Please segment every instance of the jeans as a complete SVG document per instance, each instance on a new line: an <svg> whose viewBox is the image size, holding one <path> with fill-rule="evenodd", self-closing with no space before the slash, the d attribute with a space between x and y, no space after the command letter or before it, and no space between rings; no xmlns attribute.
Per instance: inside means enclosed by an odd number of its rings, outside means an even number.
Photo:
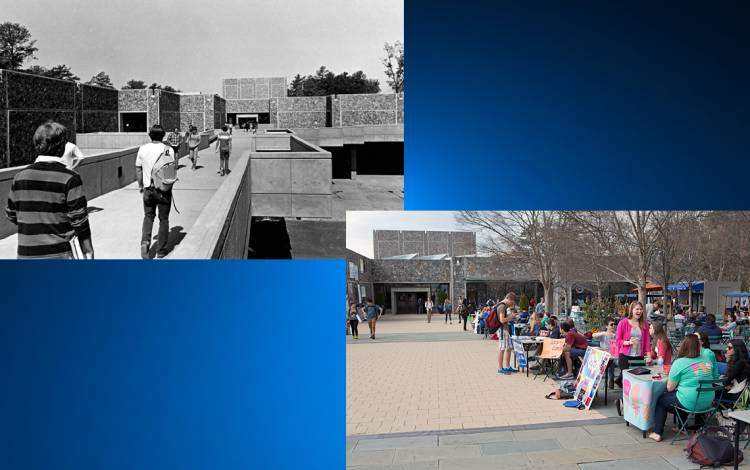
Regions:
<svg viewBox="0 0 750 470"><path fill-rule="evenodd" d="M198 164L198 147L193 147L189 149L189 151L190 157L189 157L192 163L192 167L195 168Z"/></svg>
<svg viewBox="0 0 750 470"><path fill-rule="evenodd" d="M659 435L663 435L667 414L675 411L674 406L675 405L682 407L682 405L677 398L676 391L666 392L658 399L654 413L654 432Z"/></svg>
<svg viewBox="0 0 750 470"><path fill-rule="evenodd" d="M358 325L359 321L356 319L354 319L349 321L351 330L351 333L353 337L358 337Z"/></svg>
<svg viewBox="0 0 750 470"><path fill-rule="evenodd" d="M452 311L448 310L447 310L443 313L445 313L445 323L448 323L449 319L450 320L452 324L452 314L451 316Z"/></svg>
<svg viewBox="0 0 750 470"><path fill-rule="evenodd" d="M158 256L163 256L167 254L166 246L169 232L169 215L171 207L172 197L171 191L167 192L161 192L151 187L144 189L143 195L144 217L142 227L142 234L141 243L150 245L154 220L158 209L159 223L159 228L156 247Z"/></svg>
<svg viewBox="0 0 750 470"><path fill-rule="evenodd" d="M467 330L466 326L467 324L468 314L464 314L463 317L463 330L465 331Z"/></svg>

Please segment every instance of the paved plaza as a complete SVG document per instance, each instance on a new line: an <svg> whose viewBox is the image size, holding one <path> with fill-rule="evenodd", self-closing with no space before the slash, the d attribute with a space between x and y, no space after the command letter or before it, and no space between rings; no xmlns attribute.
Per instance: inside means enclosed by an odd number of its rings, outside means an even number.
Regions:
<svg viewBox="0 0 750 470"><path fill-rule="evenodd" d="M446 325L439 314L428 325L424 315L385 315L378 323L375 341L370 339L367 324L361 323L359 341L347 336L347 468L361 470L543 468L574 469L687 469L698 468L686 459L682 444L657 443L644 438L639 430L627 426L615 412L614 399L621 395L619 390L611 393L608 407L603 405L603 389L589 412L566 408L560 402L543 398L557 387L557 382L518 373L507 376L496 374L497 343L461 329L456 322Z"/></svg>

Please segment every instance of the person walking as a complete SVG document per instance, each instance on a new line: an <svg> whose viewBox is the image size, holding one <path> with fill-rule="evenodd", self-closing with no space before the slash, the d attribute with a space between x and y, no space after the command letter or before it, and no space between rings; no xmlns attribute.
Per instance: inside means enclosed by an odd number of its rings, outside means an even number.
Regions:
<svg viewBox="0 0 750 470"><path fill-rule="evenodd" d="M154 220L158 209L159 225L156 248L156 258L162 258L167 254L167 242L169 231L169 215L173 198L171 184L163 186L160 181L155 181L153 177L158 176L161 168L171 167L173 172L176 165L172 148L163 143L165 131L158 123L152 127L149 133L152 142L142 145L139 149L136 160L136 177L142 197L144 210L144 217L142 226L141 249L141 257L149 260L150 245Z"/></svg>
<svg viewBox="0 0 750 470"><path fill-rule="evenodd" d="M72 241L77 237L83 257L87 259L94 259L94 252L88 216L87 203L80 175L67 167L63 158L68 140L68 129L61 124L53 121L48 121L37 128L33 137L33 142L38 155L34 163L19 171L13 178L5 210L8 220L18 227L18 237L17 254L18 259L74 259Z"/></svg>
<svg viewBox="0 0 750 470"><path fill-rule="evenodd" d="M227 132L228 129L226 125L222 127L222 131L218 134L215 149L215 153L220 153L220 164L218 173L222 176L230 174L228 163L232 148L232 139L231 134Z"/></svg>
<svg viewBox="0 0 750 470"><path fill-rule="evenodd" d="M358 332L359 316L357 310L356 304L352 303L350 307L348 321L349 319L349 323L351 330L351 332L353 339L358 340Z"/></svg>
<svg viewBox="0 0 750 470"><path fill-rule="evenodd" d="M167 143L171 146L174 153L174 158L175 162L179 167L179 148L182 142L182 136L180 133L178 128L174 128L167 136Z"/></svg>
<svg viewBox="0 0 750 470"><path fill-rule="evenodd" d="M197 127L191 125L187 139L189 151L189 157L191 161L192 165L192 170L196 170L198 166L198 156L199 146L201 142L201 138L198 132Z"/></svg>
<svg viewBox="0 0 750 470"><path fill-rule="evenodd" d="M432 299L428 297L425 303L425 307L427 315L427 322L431 324L431 318L433 311L433 304Z"/></svg>
<svg viewBox="0 0 750 470"><path fill-rule="evenodd" d="M445 323L448 324L449 320L451 325L452 325L452 314L453 306L450 299L446 298L443 305L443 311L445 315Z"/></svg>
<svg viewBox="0 0 750 470"><path fill-rule="evenodd" d="M364 308L370 331L370 339L375 339L376 325L377 320L382 316L383 308L378 305L374 304L371 298L368 297L366 306Z"/></svg>

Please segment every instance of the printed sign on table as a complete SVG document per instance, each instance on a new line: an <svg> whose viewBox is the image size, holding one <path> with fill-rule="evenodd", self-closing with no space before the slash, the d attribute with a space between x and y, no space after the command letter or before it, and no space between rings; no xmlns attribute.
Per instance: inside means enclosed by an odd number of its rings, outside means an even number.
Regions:
<svg viewBox="0 0 750 470"><path fill-rule="evenodd" d="M515 340L513 342L513 347L516 355L519 368L526 368L527 366L525 352L523 344L519 341Z"/></svg>
<svg viewBox="0 0 750 470"><path fill-rule="evenodd" d="M588 347L584 357L582 366L576 381L576 387L575 398L581 402L587 410L590 408L601 380L605 374L607 365L612 354L598 348Z"/></svg>

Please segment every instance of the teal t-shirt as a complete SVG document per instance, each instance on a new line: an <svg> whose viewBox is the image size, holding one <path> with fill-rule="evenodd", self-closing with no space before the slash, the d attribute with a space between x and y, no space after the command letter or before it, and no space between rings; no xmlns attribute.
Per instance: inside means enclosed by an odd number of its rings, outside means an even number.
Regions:
<svg viewBox="0 0 750 470"><path fill-rule="evenodd" d="M700 397L698 397L699 380L710 380L714 378L715 368L708 359L702 356L694 358L679 358L672 364L668 379L678 383L677 392L677 397L681 405L687 409L692 410L702 410L710 407L714 397L714 393L709 391L701 392Z"/></svg>
<svg viewBox="0 0 750 470"><path fill-rule="evenodd" d="M719 376L716 357L714 352L710 349L708 349L701 347L700 357L703 357L706 361L710 362L713 368L714 374L712 378L716 380Z"/></svg>

